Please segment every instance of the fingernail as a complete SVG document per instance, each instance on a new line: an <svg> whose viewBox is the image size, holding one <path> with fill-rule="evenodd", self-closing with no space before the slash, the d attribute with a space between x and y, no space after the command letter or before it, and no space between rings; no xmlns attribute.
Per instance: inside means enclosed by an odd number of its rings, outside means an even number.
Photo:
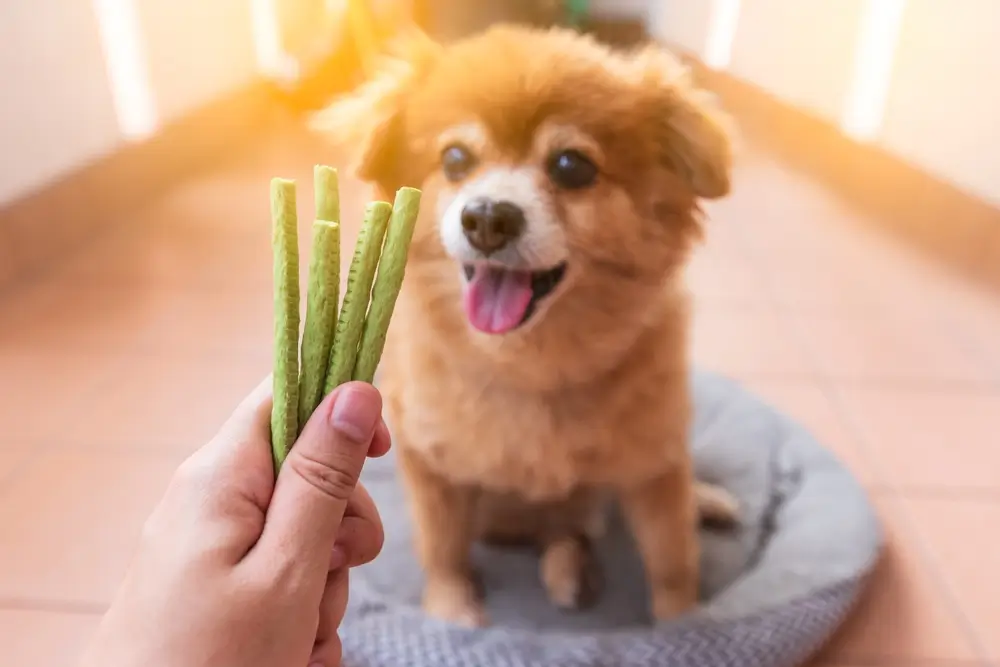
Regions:
<svg viewBox="0 0 1000 667"><path fill-rule="evenodd" d="M348 559L346 551L340 545L335 545L332 550L331 555L329 570L332 571L338 570L346 566Z"/></svg>
<svg viewBox="0 0 1000 667"><path fill-rule="evenodd" d="M378 394L372 387L357 383L345 386L337 397L331 413L331 420L332 426L350 441L358 443L369 442L373 436L376 425L380 417L381 405Z"/></svg>

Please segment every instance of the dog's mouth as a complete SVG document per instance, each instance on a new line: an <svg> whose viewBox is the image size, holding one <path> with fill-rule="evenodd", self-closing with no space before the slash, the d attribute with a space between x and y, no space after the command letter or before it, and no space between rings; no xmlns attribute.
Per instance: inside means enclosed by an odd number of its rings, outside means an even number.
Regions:
<svg viewBox="0 0 1000 667"><path fill-rule="evenodd" d="M533 271L511 269L486 263L464 264L463 269L466 280L463 298L463 305L470 324L479 331L492 334L503 334L523 326L537 311L538 305L558 287L565 277L567 266L564 262L550 269Z"/></svg>

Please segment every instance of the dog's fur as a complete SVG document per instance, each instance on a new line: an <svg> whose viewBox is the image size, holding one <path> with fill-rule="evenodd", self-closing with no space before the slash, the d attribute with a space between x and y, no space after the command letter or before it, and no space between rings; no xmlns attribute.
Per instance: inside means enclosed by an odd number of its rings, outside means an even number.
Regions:
<svg viewBox="0 0 1000 667"><path fill-rule="evenodd" d="M596 583L588 544L601 533L605 494L616 496L632 529L647 571L654 617L666 620L696 603L698 574L697 512L719 520L733 520L736 506L723 490L695 483L687 443L691 409L687 352L688 306L680 272L700 230L699 198L723 197L730 190L730 144L725 121L677 59L654 46L621 55L570 31L499 27L447 48L416 37L379 78L322 114L316 125L342 139L346 130L363 149L358 172L387 196L404 184L423 188L424 200L383 364L383 390L416 523L419 554L426 572L425 609L438 617L471 626L487 622L469 561L474 539L537 544L542 553L541 577L554 603L570 608L583 604ZM525 255L537 262L567 261L567 277L525 326L498 337L474 332L461 308L460 234L453 228L455 204L474 190L514 197L528 214ZM552 150L573 148L586 153L600 168L596 185L566 192L551 184L542 165ZM456 138L477 152L479 167L462 182L450 183L440 171L441 149Z"/></svg>

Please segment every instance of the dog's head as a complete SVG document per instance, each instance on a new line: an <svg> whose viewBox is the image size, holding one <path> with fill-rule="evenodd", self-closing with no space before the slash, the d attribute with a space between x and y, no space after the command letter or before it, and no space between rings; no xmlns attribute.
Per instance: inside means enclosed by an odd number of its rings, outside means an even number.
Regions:
<svg viewBox="0 0 1000 667"><path fill-rule="evenodd" d="M459 302L471 327L489 334L526 333L551 326L546 322L561 319L568 326L599 310L611 324L646 306L633 295L652 293L674 275L700 231L697 200L724 196L730 188L730 146L724 119L715 111L706 93L693 87L687 69L673 56L653 46L622 55L570 31L500 27L446 48L422 38L408 41L403 55L389 63L379 78L318 116L319 129L342 136L353 133L354 144L362 147L358 174L388 194L404 184L424 189L424 209L409 261L419 274L420 263L447 266L456 315Z"/></svg>

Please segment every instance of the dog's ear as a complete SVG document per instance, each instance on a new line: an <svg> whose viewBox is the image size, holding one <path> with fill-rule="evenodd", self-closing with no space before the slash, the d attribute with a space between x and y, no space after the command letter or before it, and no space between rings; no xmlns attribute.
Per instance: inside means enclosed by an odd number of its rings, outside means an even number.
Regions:
<svg viewBox="0 0 1000 667"><path fill-rule="evenodd" d="M363 180L376 183L390 191L399 186L405 176L402 172L407 162L407 151L404 118L408 95L430 69L439 56L441 47L415 28L391 44L389 52L380 60L374 77L355 91L334 101L330 106L311 117L310 127L333 141L336 145L347 148L355 157L355 173Z"/></svg>
<svg viewBox="0 0 1000 667"><path fill-rule="evenodd" d="M654 111L655 134L658 138L661 156L667 166L676 173L689 185L696 196L708 199L723 197L730 192L733 155L733 136L731 120L717 106L713 95L707 91L696 87L692 80L689 68L672 54L660 48L649 47L636 54L634 58L636 81L645 95L652 96L651 107Z"/></svg>

